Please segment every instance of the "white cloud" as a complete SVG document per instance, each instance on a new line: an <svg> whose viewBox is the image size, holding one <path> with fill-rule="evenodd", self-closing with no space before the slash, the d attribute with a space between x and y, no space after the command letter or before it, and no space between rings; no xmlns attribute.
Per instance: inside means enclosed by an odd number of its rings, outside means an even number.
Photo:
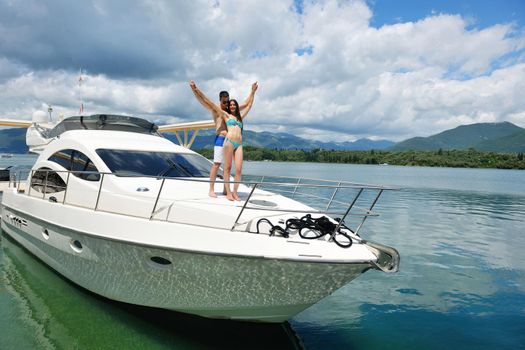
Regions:
<svg viewBox="0 0 525 350"><path fill-rule="evenodd" d="M375 28L370 25L373 13L364 1L305 1L302 15L295 12L293 1L207 1L183 2L138 0L133 3L104 0L93 1L91 5L50 1L43 4L31 2L22 7L0 0L0 37L4 38L0 44L0 116L26 119L44 103L52 104L57 112L69 115L78 112L79 94L76 82L81 65L88 72L82 90L86 112L124 113L147 117L158 122L200 120L210 117L193 97L187 85L188 79L195 79L204 92L215 100L219 91L225 89L240 101L247 96L252 82L258 80L260 87L246 127L258 130L289 131L299 135L345 141L363 137L385 138L396 140L419 135L427 136L464 123L510 121L525 128L525 101L519 96L525 87L525 30L510 24L501 24L481 29L470 28L472 21L457 14L434 14L414 22L398 23ZM80 18L89 18L89 25L79 25Z"/></svg>

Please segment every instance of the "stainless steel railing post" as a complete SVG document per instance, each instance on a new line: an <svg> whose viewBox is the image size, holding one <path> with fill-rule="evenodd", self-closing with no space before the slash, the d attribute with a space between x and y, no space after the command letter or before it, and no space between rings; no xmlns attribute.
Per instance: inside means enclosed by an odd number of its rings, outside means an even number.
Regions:
<svg viewBox="0 0 525 350"><path fill-rule="evenodd" d="M152 220L155 213L156 208L160 197L161 192L163 188L166 178L164 177L161 184L154 206L149 219ZM168 219L167 217L166 222Z"/></svg>
<svg viewBox="0 0 525 350"><path fill-rule="evenodd" d="M338 231L342 224L343 224L344 220L364 190L364 188L360 188L359 192L358 193L354 198L352 202L349 206L347 210L343 216L340 220L338 224L334 230L330 237L330 241L332 241L335 235Z"/></svg>
<svg viewBox="0 0 525 350"><path fill-rule="evenodd" d="M383 191L383 189L380 189L375 199L370 207L368 211L369 212L371 211L377 202ZM368 216L368 213L364 216L362 221L357 228L355 232L355 234L357 234L363 225Z"/></svg>
<svg viewBox="0 0 525 350"><path fill-rule="evenodd" d="M66 200L66 196L68 191L69 179L70 175L70 171L67 171L66 186L65 190L62 204L65 204Z"/></svg>
<svg viewBox="0 0 525 350"><path fill-rule="evenodd" d="M297 184L298 185L299 185L301 181L301 178L298 178L298 180L293 192L291 198L293 199L298 188Z"/></svg>
<svg viewBox="0 0 525 350"><path fill-rule="evenodd" d="M22 171L20 169L18 179L18 184L14 187L16 187L18 193L20 190L20 184L22 175L21 174Z"/></svg>
<svg viewBox="0 0 525 350"><path fill-rule="evenodd" d="M45 182L44 183L43 194L42 199L46 198L45 197L46 192L47 188L48 177L49 171L50 170L46 170Z"/></svg>
<svg viewBox="0 0 525 350"><path fill-rule="evenodd" d="M31 192L32 183L34 172L35 171L31 170L30 175L29 182L28 180L29 186L27 195L29 196Z"/></svg>
<svg viewBox="0 0 525 350"><path fill-rule="evenodd" d="M253 187L252 187L251 191L244 204L235 221L231 229L231 231L233 231L239 220L243 212L246 207L249 200L254 192L254 191L258 184L256 183L255 182Z"/></svg>
<svg viewBox="0 0 525 350"><path fill-rule="evenodd" d="M335 197L338 190L341 185L341 182L339 182L333 193L327 206L325 210L325 211L329 211L328 210Z"/></svg>
<svg viewBox="0 0 525 350"><path fill-rule="evenodd" d="M102 186L103 186L103 182L105 173L102 173L99 189L97 196L97 198L95 206L94 211L97 211L100 198Z"/></svg>

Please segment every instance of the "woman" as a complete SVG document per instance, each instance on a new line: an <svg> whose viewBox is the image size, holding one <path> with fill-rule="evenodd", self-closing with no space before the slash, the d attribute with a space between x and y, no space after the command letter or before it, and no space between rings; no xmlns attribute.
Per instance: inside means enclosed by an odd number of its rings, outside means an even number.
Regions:
<svg viewBox="0 0 525 350"><path fill-rule="evenodd" d="M243 157L242 138L243 119L246 117L252 106L255 92L258 87L257 83L254 83L245 109L240 113L238 102L232 98L229 103L229 112L223 111L220 107L216 105L199 90L194 82L190 80L190 86L195 95L209 107L221 116L225 122L227 129L227 133L223 148L224 150L224 179L227 199L231 201L240 199L237 192L241 178ZM235 182L232 193L229 185L232 163L233 160L235 163Z"/></svg>

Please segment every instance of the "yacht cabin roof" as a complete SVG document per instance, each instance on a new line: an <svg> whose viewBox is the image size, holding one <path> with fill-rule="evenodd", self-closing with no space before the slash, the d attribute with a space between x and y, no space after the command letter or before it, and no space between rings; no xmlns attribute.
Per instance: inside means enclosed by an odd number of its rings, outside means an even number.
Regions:
<svg viewBox="0 0 525 350"><path fill-rule="evenodd" d="M175 144L163 137L146 134L133 133L122 131L71 130L64 133L57 139L49 145L49 148L58 149L68 148L87 149L91 150L102 149L134 150L139 151L160 152L193 153L193 151L181 146Z"/></svg>
<svg viewBox="0 0 525 350"><path fill-rule="evenodd" d="M157 134L158 127L154 124L144 119L135 117L118 115L96 114L97 115L85 116L73 116L65 119L60 122L52 129L47 131L46 138L53 138L60 135L69 130L107 130L122 131L145 134Z"/></svg>

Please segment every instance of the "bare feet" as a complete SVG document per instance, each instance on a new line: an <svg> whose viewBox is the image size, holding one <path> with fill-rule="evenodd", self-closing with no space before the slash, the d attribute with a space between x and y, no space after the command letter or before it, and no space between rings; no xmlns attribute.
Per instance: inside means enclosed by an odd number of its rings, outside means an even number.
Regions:
<svg viewBox="0 0 525 350"><path fill-rule="evenodd" d="M209 197L216 198L217 198L217 196L214 191L210 191L209 193Z"/></svg>
<svg viewBox="0 0 525 350"><path fill-rule="evenodd" d="M232 194L230 193L226 195L228 200L233 201L235 200Z"/></svg>
<svg viewBox="0 0 525 350"><path fill-rule="evenodd" d="M240 201L241 200L237 193L233 193L233 197L236 201Z"/></svg>

